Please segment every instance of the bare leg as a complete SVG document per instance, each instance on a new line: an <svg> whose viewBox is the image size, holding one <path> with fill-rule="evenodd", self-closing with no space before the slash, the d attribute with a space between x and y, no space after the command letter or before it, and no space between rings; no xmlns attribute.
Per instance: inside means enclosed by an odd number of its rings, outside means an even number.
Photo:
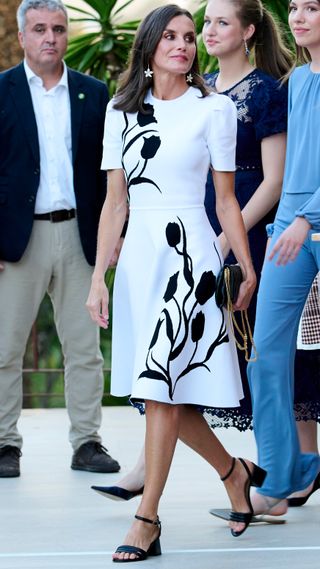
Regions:
<svg viewBox="0 0 320 569"><path fill-rule="evenodd" d="M232 462L232 458L217 438L210 428L202 415L191 406L180 406L179 433L179 438L188 446L194 450L216 469L220 477L224 476L229 470ZM235 511L244 512L250 512L244 494L244 487L247 481L247 475L242 465L237 462L234 470L231 476L225 482L225 486L233 508ZM137 464L134 470L138 467L142 473L143 467L144 451L142 450ZM243 524L239 524L232 523L231 527L237 531L242 530ZM145 514L141 514L144 501L143 499L137 514L149 517ZM135 490L143 484L140 478L139 485L130 487L130 489ZM131 472L125 477L130 480ZM128 543L129 535L128 533L126 544ZM156 469L161 468L157 464ZM146 495L146 485L144 495Z"/></svg>
<svg viewBox="0 0 320 569"><path fill-rule="evenodd" d="M229 472L232 462L232 457L224 448L208 425L202 414L197 411L192 407L184 407L184 411L181 417L179 437L182 441L204 458L207 462L215 468L221 478ZM245 496L244 489L248 479L247 473L240 462L236 461L235 467L232 473L224 483L227 492L234 511L245 513L250 511ZM236 531L241 531L244 526L242 523L229 522L230 527ZM250 469L250 461L246 461Z"/></svg>
<svg viewBox="0 0 320 569"><path fill-rule="evenodd" d="M198 412L194 411L186 406L181 417L179 437L185 444L197 452L207 460L222 476L229 469L232 458L225 450L215 435L211 431L206 422ZM144 484L145 474L145 447L143 447L140 453L137 463L129 473L119 482L119 486L128 490L137 490ZM189 412L189 408L193 419L193 415L198 425L194 425L193 420L191 428L188 428ZM193 431L198 426L201 430L201 437L204 437L201 443L198 434Z"/></svg>
<svg viewBox="0 0 320 569"><path fill-rule="evenodd" d="M318 444L317 439L317 421L297 421L297 427L300 444L302 454L303 453L312 453L319 454Z"/></svg>
<svg viewBox="0 0 320 569"><path fill-rule="evenodd" d="M159 501L165 485L171 464L179 432L180 417L183 406L162 404L152 401L146 401L146 423L145 456L146 471L144 492L137 513L139 515L152 520L156 520L158 509ZM157 527L140 521L134 520L132 525L125 539L124 544L138 547L147 551L151 543L157 538L159 531ZM113 558L128 558L135 559L136 555L125 553L115 553Z"/></svg>
<svg viewBox="0 0 320 569"><path fill-rule="evenodd" d="M145 446L143 445L139 456L137 461L135 465L130 472L119 481L118 486L125 489L129 491L136 491L144 485L145 475Z"/></svg>
<svg viewBox="0 0 320 569"><path fill-rule="evenodd" d="M181 423L179 438L199 454L216 469L220 476L224 476L230 467L231 457L225 450L206 422L203 416L191 407L185 407L185 411ZM227 492L232 505L232 509L238 512L250 512L244 494L244 486L247 480L247 475L242 465L237 461L236 466L232 474L224 483ZM255 493L252 498L252 505L255 514L265 513L267 509L269 515L283 515L287 509L287 501L284 500L272 506L272 497L267 503L263 496ZM241 531L243 524L230 523L230 527L237 531ZM247 462L250 468L250 461Z"/></svg>

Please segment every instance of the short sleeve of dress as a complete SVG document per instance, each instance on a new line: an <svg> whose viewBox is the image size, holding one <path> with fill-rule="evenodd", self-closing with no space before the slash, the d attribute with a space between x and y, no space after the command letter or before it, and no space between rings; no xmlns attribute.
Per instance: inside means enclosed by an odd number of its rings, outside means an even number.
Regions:
<svg viewBox="0 0 320 569"><path fill-rule="evenodd" d="M221 95L211 94L210 96L215 98L214 108L210 113L210 117L207 142L211 160L212 167L217 171L235 171L235 155L237 128L237 111L234 103L226 95Z"/></svg>
<svg viewBox="0 0 320 569"><path fill-rule="evenodd" d="M122 111L115 110L113 107L113 99L108 103L105 119L103 145L103 153L101 166L101 170L122 169L122 140L121 133L124 127L122 120L123 115Z"/></svg>
<svg viewBox="0 0 320 569"><path fill-rule="evenodd" d="M281 85L277 80L265 75L265 79L259 82L256 86L249 103L250 109L251 116L252 114L256 137L258 141L269 136L287 131L287 119L288 91L287 86Z"/></svg>

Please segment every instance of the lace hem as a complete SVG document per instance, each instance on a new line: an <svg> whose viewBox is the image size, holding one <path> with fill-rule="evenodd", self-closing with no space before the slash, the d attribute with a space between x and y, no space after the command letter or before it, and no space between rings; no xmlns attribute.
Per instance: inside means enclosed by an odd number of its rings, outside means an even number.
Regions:
<svg viewBox="0 0 320 569"><path fill-rule="evenodd" d="M252 420L252 415L243 414L243 413L235 408L230 409L214 408L202 408L198 407L198 409L203 415L211 429L222 428L235 428L239 431L242 432L253 429ZM296 421L308 421L312 420L320 423L320 402L310 402L308 403L298 403L294 405L294 410ZM144 403L138 402L132 403L132 405L139 411L140 415L145 415L145 408Z"/></svg>
<svg viewBox="0 0 320 569"><path fill-rule="evenodd" d="M294 409L296 421L308 421L312 420L320 423L320 402L310 402L304 403L295 404Z"/></svg>
<svg viewBox="0 0 320 569"><path fill-rule="evenodd" d="M253 429L252 422L252 415L248 415L244 414L236 409L232 408L228 409L214 408L205 408L201 410L204 417L209 425L211 429L220 428L229 428L233 427L242 432Z"/></svg>

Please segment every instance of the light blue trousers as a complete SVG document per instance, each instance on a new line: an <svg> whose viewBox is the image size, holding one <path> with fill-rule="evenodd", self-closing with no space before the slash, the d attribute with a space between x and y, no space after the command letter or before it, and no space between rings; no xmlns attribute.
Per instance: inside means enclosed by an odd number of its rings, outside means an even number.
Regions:
<svg viewBox="0 0 320 569"><path fill-rule="evenodd" d="M248 365L248 375L253 405L253 422L258 452L258 464L268 472L263 487L258 491L263 495L280 498L284 498L294 492L307 487L315 478L320 468L320 458L315 454L301 454L293 409L294 391L294 360L299 320L313 280L320 267L320 242L312 241L310 236L315 232L310 231L307 239L296 260L284 266L276 266L275 261L265 261L261 278L258 298L254 337L259 360ZM281 233L280 229L275 227L271 247Z"/></svg>

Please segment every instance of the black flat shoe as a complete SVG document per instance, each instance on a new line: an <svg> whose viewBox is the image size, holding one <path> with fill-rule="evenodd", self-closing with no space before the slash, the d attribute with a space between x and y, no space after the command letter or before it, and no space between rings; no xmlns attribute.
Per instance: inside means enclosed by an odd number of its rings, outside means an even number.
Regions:
<svg viewBox="0 0 320 569"><path fill-rule="evenodd" d="M103 496L110 499L117 501L128 501L135 497L143 494L144 486L139 489L140 490L134 491L130 491L117 486L103 487L105 486L91 486L91 488Z"/></svg>
<svg viewBox="0 0 320 569"><path fill-rule="evenodd" d="M320 489L320 471L314 481L312 488L309 493L305 496L301 497L288 498L288 506L291 507L298 507L303 506L314 492Z"/></svg>
<svg viewBox="0 0 320 569"><path fill-rule="evenodd" d="M241 531L237 531L231 528L231 534L235 537L242 535L247 528L251 522L253 517L253 509L250 497L250 487L261 487L263 483L266 476L266 471L259 467L253 463L253 471L251 472L245 461L241 457L237 460L239 460L246 471L248 476L247 480L244 487L244 493L247 504L250 511L245 513L231 510L229 518L229 521L246 524ZM236 458L233 458L231 467L228 473L220 479L223 481L227 480L233 472L236 462Z"/></svg>
<svg viewBox="0 0 320 569"><path fill-rule="evenodd" d="M146 559L151 556L157 556L161 555L160 534L161 536L161 523L158 517L158 515L155 521L142 517L138 515L135 515L135 518L143 522L155 525L159 528L159 532L158 536L150 545L148 550L146 551L138 547L127 545L123 545L118 547L115 553L123 553L134 554L136 557L133 559L129 558L125 559L121 559L113 558L113 562L119 563L134 562L142 561Z"/></svg>

